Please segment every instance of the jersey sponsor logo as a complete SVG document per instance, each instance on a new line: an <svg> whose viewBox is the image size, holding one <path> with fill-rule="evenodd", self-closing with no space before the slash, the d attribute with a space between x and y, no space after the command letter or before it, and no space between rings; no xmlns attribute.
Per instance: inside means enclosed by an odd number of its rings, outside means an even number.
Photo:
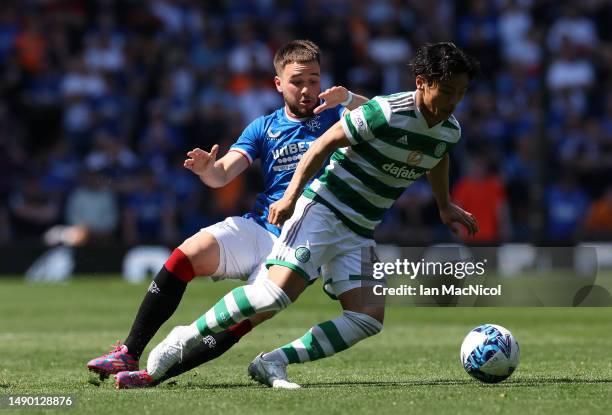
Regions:
<svg viewBox="0 0 612 415"><path fill-rule="evenodd" d="M291 143L278 149L273 150L272 154L275 164L272 169L275 171L284 171L296 169L297 164L309 147L310 143L306 142L299 142L297 143Z"/></svg>
<svg viewBox="0 0 612 415"><path fill-rule="evenodd" d="M434 150L434 154L436 157L440 157L445 153L446 149L446 143L442 142L436 146Z"/></svg>
<svg viewBox="0 0 612 415"><path fill-rule="evenodd" d="M387 163L382 166L383 171L387 172L389 174L394 177L409 180L416 180L421 177L425 173L418 172L413 169L409 169L403 166L396 166L395 163Z"/></svg>
<svg viewBox="0 0 612 415"><path fill-rule="evenodd" d="M356 122L356 126L359 134L363 136L363 133L367 132L367 124L364 119L359 115L361 114L356 114L355 120Z"/></svg>
<svg viewBox="0 0 612 415"><path fill-rule="evenodd" d="M415 166L419 165L422 162L423 158L423 154L421 151L415 150L417 151L411 151L406 160L407 165Z"/></svg>
<svg viewBox="0 0 612 415"><path fill-rule="evenodd" d="M273 150L272 154L275 161L279 159L279 158L288 156L293 155L307 151L309 144L308 142L300 142L296 143L291 143L278 149Z"/></svg>
<svg viewBox="0 0 612 415"><path fill-rule="evenodd" d="M274 133L270 127L267 131L267 134L270 139L276 139L280 136L281 132L282 131L278 131Z"/></svg>
<svg viewBox="0 0 612 415"><path fill-rule="evenodd" d="M273 170L277 172L282 171L296 170L298 162L296 162L294 163L281 165L275 166L274 165ZM300 157L301 158L300 156L298 159L298 161Z"/></svg>
<svg viewBox="0 0 612 415"><path fill-rule="evenodd" d="M310 251L307 247L301 246L296 249L295 254L296 259L300 262L305 263L309 260L311 255Z"/></svg>

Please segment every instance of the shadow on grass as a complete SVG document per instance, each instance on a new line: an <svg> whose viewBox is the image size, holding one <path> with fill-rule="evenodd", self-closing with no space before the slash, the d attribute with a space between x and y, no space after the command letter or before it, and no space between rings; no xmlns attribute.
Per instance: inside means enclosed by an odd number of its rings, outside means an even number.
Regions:
<svg viewBox="0 0 612 415"><path fill-rule="evenodd" d="M497 387L501 386L518 387L528 387L549 385L570 384L580 385L581 384L608 384L612 383L612 379L586 379L564 378L540 378L520 379L510 380L495 384L488 384L470 379L450 379L403 381L354 381L320 382L306 383L302 385L305 387L335 387L358 386L391 387L432 386L472 385L477 385L485 387Z"/></svg>
<svg viewBox="0 0 612 415"><path fill-rule="evenodd" d="M344 387L387 387L391 388L398 387L441 386L458 386L471 385L485 387L529 387L567 384L569 385L612 384L612 379L586 379L564 378L548 378L513 379L496 384L489 384L481 383L475 380L467 379L450 379L402 381L348 381L326 382L317 382L301 383L304 389ZM221 389L262 388L263 386L253 383L199 383L196 381L190 381L186 383L183 381L165 383L159 386L164 388L171 389L175 388L201 390Z"/></svg>

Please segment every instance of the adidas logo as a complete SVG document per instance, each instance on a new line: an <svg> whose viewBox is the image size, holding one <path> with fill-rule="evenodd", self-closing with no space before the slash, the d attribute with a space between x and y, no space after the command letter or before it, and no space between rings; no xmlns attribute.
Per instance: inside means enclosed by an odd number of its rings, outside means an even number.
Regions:
<svg viewBox="0 0 612 415"><path fill-rule="evenodd" d="M408 145L408 139L407 135L405 135L396 140L396 142L403 144Z"/></svg>

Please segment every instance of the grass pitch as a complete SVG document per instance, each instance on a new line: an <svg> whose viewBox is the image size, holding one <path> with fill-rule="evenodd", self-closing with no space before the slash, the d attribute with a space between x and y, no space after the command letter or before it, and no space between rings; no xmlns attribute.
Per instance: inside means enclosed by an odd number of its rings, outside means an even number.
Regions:
<svg viewBox="0 0 612 415"><path fill-rule="evenodd" d="M290 379L303 385L303 389L295 391L272 390L251 382L246 373L247 365L256 354L284 344L300 336L315 323L334 317L340 312L339 304L328 299L318 283L308 289L296 304L252 332L224 356L157 388L142 390L115 390L110 379L97 386L88 382L87 360L105 352L113 341L125 338L147 285L130 285L115 277L98 278L79 278L61 285L27 284L18 279L0 279L0 398L20 394L59 394L75 396L76 408L46 411L85 414L235 413L254 414L316 413L321 414L391 413L438 414L512 413L529 414L608 414L612 405L612 308L389 308L383 332L334 357L289 368ZM472 327L488 322L500 324L512 330L521 346L521 364L512 377L501 384L486 385L472 379L464 372L459 362L459 350L462 339ZM197 280L190 285L178 311L156 336L144 355L176 325L190 323L235 285L229 282L213 283ZM0 408L0 412L10 413L10 409ZM37 412L21 409L18 413Z"/></svg>

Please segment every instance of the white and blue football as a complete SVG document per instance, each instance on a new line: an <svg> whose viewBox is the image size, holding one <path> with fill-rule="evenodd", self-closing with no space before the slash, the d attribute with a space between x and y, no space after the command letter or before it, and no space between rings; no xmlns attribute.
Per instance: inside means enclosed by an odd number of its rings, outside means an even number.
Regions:
<svg viewBox="0 0 612 415"><path fill-rule="evenodd" d="M460 354L461 362L466 372L475 378L486 383L497 383L502 381L509 377L516 369L519 363L520 352L518 343L510 331L501 326L493 324L485 324L471 330L467 335L463 341Z"/></svg>

